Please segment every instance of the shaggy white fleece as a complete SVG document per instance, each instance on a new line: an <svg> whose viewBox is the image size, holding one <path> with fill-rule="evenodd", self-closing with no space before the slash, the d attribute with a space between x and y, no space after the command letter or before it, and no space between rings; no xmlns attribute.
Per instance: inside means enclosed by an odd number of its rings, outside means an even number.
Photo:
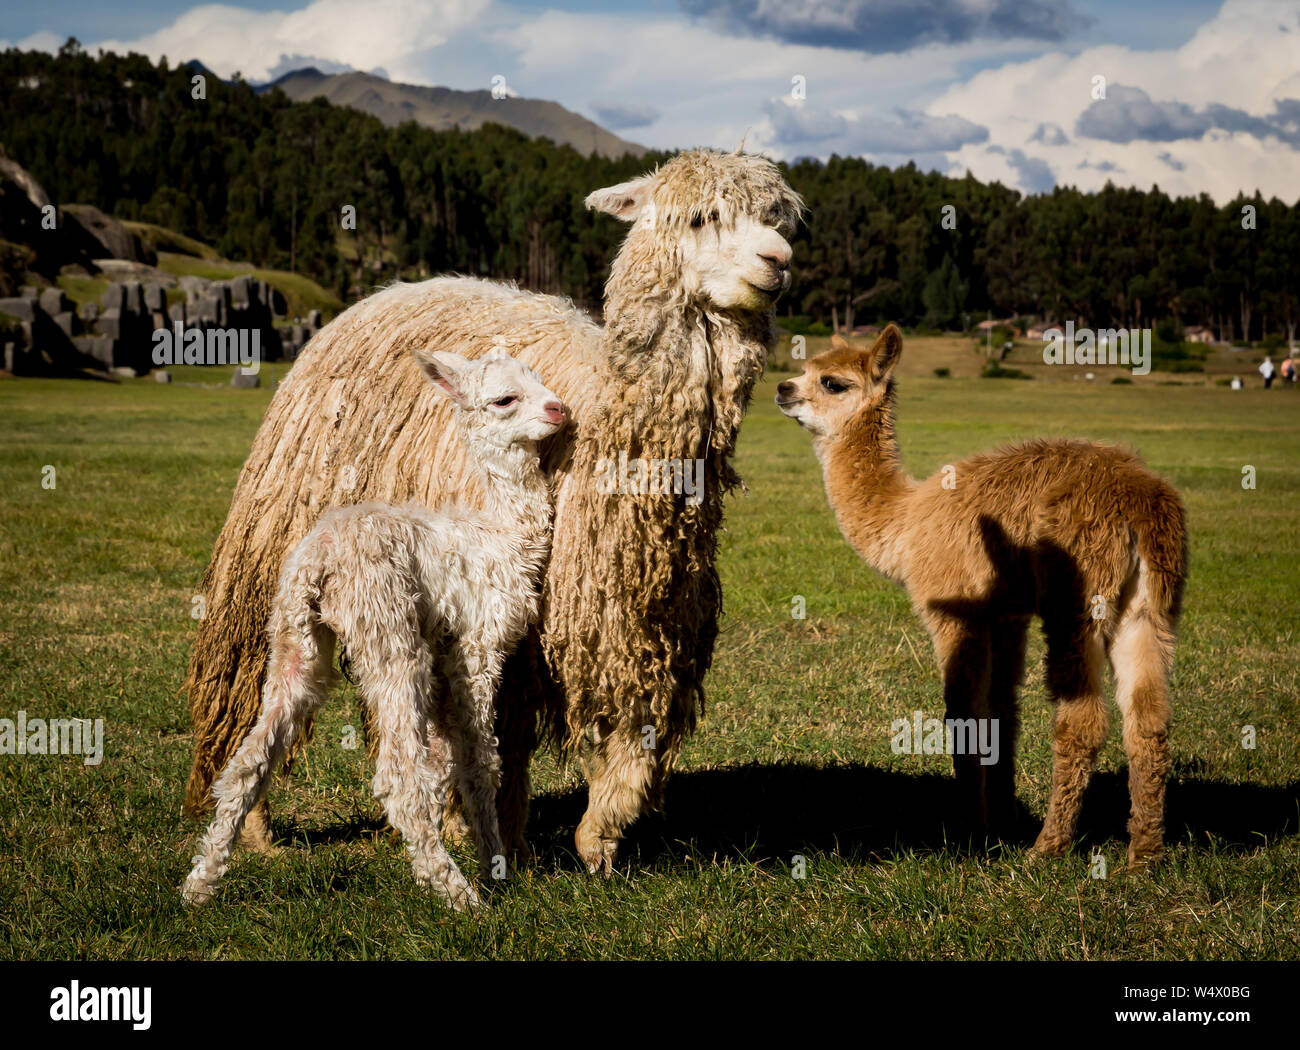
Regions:
<svg viewBox="0 0 1300 1050"><path fill-rule="evenodd" d="M434 388L452 401L465 446L487 495L482 512L451 505L436 513L413 503L399 507L370 503L331 509L287 558L268 626L272 652L259 721L214 784L215 814L181 894L187 903L202 903L216 891L249 810L264 796L278 763L330 691L335 640L342 642L379 736L373 790L407 844L415 877L460 911L481 901L441 842L441 822L449 788L455 775L477 842L481 868L503 878L505 861L495 808L500 766L494 728L494 700L504 661L538 615L538 581L550 546L552 502L535 445L565 423L562 404L528 367L501 353L471 362L455 354L414 352Z"/></svg>

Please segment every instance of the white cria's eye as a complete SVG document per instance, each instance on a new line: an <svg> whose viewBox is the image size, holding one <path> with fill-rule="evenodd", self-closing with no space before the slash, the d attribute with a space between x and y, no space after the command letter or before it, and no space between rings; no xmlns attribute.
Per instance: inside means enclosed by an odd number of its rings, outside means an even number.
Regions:
<svg viewBox="0 0 1300 1050"><path fill-rule="evenodd" d="M515 403L519 399L513 395L506 395L493 401L492 404L498 407L506 408Z"/></svg>

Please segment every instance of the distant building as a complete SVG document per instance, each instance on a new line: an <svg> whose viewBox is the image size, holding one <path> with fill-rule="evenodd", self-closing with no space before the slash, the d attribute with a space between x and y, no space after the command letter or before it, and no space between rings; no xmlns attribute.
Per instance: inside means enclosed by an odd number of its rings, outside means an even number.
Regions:
<svg viewBox="0 0 1300 1050"><path fill-rule="evenodd" d="M1022 333L1014 324L1014 318L1008 318L1004 319L990 319L979 322L976 329L982 332L1000 326L1010 329L1014 337L1021 337Z"/></svg>
<svg viewBox="0 0 1300 1050"><path fill-rule="evenodd" d="M1210 328L1203 326L1193 326L1185 329L1183 336L1185 341L1204 344L1213 344L1216 340L1213 332Z"/></svg>

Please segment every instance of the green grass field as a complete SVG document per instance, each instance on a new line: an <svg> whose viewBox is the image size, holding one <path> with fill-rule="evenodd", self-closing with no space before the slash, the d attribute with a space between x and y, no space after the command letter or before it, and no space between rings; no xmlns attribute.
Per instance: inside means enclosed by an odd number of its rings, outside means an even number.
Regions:
<svg viewBox="0 0 1300 1050"><path fill-rule="evenodd" d="M360 724L353 696L341 693L322 717L303 761L273 791L280 856L238 855L220 896L206 911L183 911L177 893L200 829L179 810L192 745L180 686L195 625L191 602L270 391L230 390L220 370L176 370L194 385L27 380L0 382L0 716L103 718L106 755L95 767L74 756L0 756L0 958L582 958L1223 959L1300 957L1300 646L1298 392L1274 390L932 378L919 364L901 383L900 430L908 468L924 474L982 447L1039 433L1131 443L1186 495L1192 533L1192 572L1175 675L1174 772L1169 790L1169 857L1151 874L1125 872L1126 771L1116 728L1085 806L1083 841L1064 861L1030 865L1024 853L1046 806L1050 716L1035 639L1025 689L1017 792L1025 810L1023 842L972 852L944 835L955 802L946 758L892 754L889 723L918 709L942 718L939 682L926 637L901 591L871 573L837 534L807 437L773 409L773 379L759 389L737 456L749 492L732 499L721 561L726 607L704 718L669 786L666 812L635 827L614 878L589 878L572 855L572 834L586 795L576 770L539 755L530 836L538 856L476 917L453 916L414 886L401 844L382 826L363 749L344 749L345 726ZM806 619L792 618L792 596L806 598ZM1246 465L1256 468L1257 488L1241 487ZM1093 878L1095 852L1106 860L1106 878ZM1245 726L1255 727L1257 747L1242 747Z"/></svg>

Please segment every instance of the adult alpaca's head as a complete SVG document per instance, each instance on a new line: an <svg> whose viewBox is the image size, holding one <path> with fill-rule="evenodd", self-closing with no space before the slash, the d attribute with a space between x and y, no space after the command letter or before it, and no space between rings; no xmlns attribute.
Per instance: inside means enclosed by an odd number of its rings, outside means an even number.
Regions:
<svg viewBox="0 0 1300 1050"><path fill-rule="evenodd" d="M730 455L746 404L775 342L773 303L789 283L789 240L805 211L801 197L788 186L775 164L759 156L702 149L682 153L647 175L589 194L586 205L631 224L606 285L603 364L617 380L617 398L608 406L616 419L600 427L605 444L617 439L619 448L658 448L665 456L693 458L719 454L715 488L729 488L735 477L724 461Z"/></svg>
<svg viewBox="0 0 1300 1050"><path fill-rule="evenodd" d="M789 287L790 238L805 210L802 200L786 183L773 162L759 156L703 150L684 152L648 175L591 193L586 200L587 207L618 217L632 226L613 265L606 291L606 322L618 325L620 313L630 301L651 299L662 308L691 305L711 314L761 313L770 309L781 292Z"/></svg>

